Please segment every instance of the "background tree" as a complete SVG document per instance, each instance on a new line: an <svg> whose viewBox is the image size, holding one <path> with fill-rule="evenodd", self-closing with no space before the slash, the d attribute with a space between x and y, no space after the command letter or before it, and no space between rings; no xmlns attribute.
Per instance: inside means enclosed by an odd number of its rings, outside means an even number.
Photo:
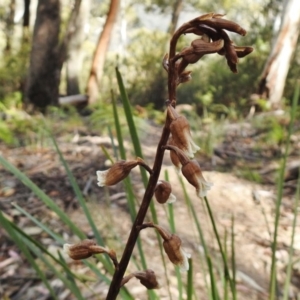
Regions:
<svg viewBox="0 0 300 300"><path fill-rule="evenodd" d="M171 34L169 35L173 35L177 26L178 21L181 10L182 10L183 0L176 0L174 3L172 14L171 20L168 32Z"/></svg>
<svg viewBox="0 0 300 300"><path fill-rule="evenodd" d="M98 98L99 91L98 87L101 82L106 54L109 44L114 24L117 16L119 5L119 0L110 0L110 6L109 10L107 14L107 18L97 44L92 63L90 74L88 80L87 87L86 91L89 97L89 102L92 103L96 102Z"/></svg>
<svg viewBox="0 0 300 300"><path fill-rule="evenodd" d="M66 64L66 73L67 95L73 95L80 94L79 75L81 71L83 58L82 45L86 35L85 32L85 24L87 24L90 8L90 0L85 0L84 5L80 5L76 11L77 16L74 16L74 20L72 23L72 34L68 43L67 57Z"/></svg>
<svg viewBox="0 0 300 300"><path fill-rule="evenodd" d="M39 0L38 2L37 11L32 43L32 48L30 56L30 66L25 94L25 101L43 109L51 104L55 105L58 101L58 89L60 77L59 74L58 44L59 40L60 18L60 0Z"/></svg>
<svg viewBox="0 0 300 300"><path fill-rule="evenodd" d="M270 107L273 109L279 109L282 105L282 99L285 83L293 55L295 51L300 31L300 0L286 0L284 3L284 8L282 12L281 26L271 52L268 58L261 76L259 87L259 94L268 99Z"/></svg>
<svg viewBox="0 0 300 300"><path fill-rule="evenodd" d="M14 29L14 22L15 10L16 2L15 0L11 0L9 6L9 10L8 14L6 18L6 25L5 29L6 41L5 52L8 53L10 52L11 48L11 40L13 35Z"/></svg>
<svg viewBox="0 0 300 300"><path fill-rule="evenodd" d="M22 34L23 41L28 40L29 33L30 17L30 0L24 0L24 6L23 23L23 36Z"/></svg>
<svg viewBox="0 0 300 300"><path fill-rule="evenodd" d="M83 25L78 20L82 0L76 0L72 9L70 15L63 37L59 42L60 25L61 27L60 16L60 0L40 0L38 4L36 21L35 23L28 79L26 94L26 102L31 104L44 110L49 105L58 105L58 99L61 70L63 65L66 60L68 55L68 51L77 50L79 46L76 49L76 38L72 38L77 31L78 27ZM72 40L74 44L70 47L69 45Z"/></svg>

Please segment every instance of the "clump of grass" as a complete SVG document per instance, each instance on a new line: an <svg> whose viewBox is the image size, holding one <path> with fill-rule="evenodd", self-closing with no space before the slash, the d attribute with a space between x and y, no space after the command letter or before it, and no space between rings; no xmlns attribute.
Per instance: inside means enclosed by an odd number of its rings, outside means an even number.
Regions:
<svg viewBox="0 0 300 300"><path fill-rule="evenodd" d="M237 57L243 57L253 50L249 47L235 47L224 30L229 30L244 35L246 31L235 23L223 19L217 14L207 14L183 24L175 33L171 40L169 52L163 59L163 65L168 75L168 94L166 104L166 114L152 167L143 160L143 152L134 118L134 114L128 98L120 72L116 68L116 74L124 111L121 122L116 101L112 101L113 110L110 116L114 116L105 125L114 126L118 142L118 148L113 145L115 159L108 156L112 164L110 169L98 171L98 186L110 186L122 181L127 195L127 203L132 223L132 227L120 259L114 249L107 248L105 238L98 230L84 197L53 136L48 132L63 165L84 214L95 237L94 241L89 240L79 227L38 187L30 179L1 157L0 162L36 194L71 230L82 242L66 245L65 249L71 258L83 261L94 273L96 278L110 285L105 299L114 300L120 295L123 299L135 299L126 288L126 284L135 278L148 289L148 297L153 300L158 297L153 290L160 286L154 270L149 269L146 253L139 237L141 230L155 230L158 241L159 251L168 281L166 260L170 260L175 266L179 298L194 299L196 294L193 282L192 260L184 250L184 242L176 233L176 214L171 204L167 206L169 228L164 228L160 225L153 201L153 197L161 204L168 203L175 198L172 194L172 183L168 183L168 173L161 179L161 169L165 153L169 152L173 164L196 190L196 194L203 202L209 217L221 256L221 275L223 291L218 290L217 275L214 270L216 262L212 258L203 235L201 224L193 207L192 200L186 191L182 180L180 180L191 219L195 223L199 239L204 249L202 259L203 272L207 272L206 284L208 299L237 299L235 280L234 220L232 218L231 249L227 249L225 237L225 247L217 228L213 211L206 195L211 186L203 177L200 166L193 158L195 152L200 149L194 144L190 131L190 123L176 110L177 96L177 87L191 79L191 72L186 69L190 64L196 63L204 54L216 53L224 55L231 70L236 73ZM35 241L0 212L0 223L23 253L36 271L54 299L59 299L39 265L35 262L35 257L40 258L45 266L64 282L77 299L85 299L80 287L85 280L69 268L64 257L60 254L56 257L47 251L39 241ZM283 177L280 173L273 237L272 273L270 291L270 299L275 299L276 281L276 262L275 257L279 219L279 210L281 205ZM136 199L130 174L132 169L140 166L140 179L146 189L141 201ZM14 205L16 209L29 218L61 245L66 244L62 237L18 206ZM182 35L191 33L198 35L189 47L177 52L177 42ZM133 145L134 159L128 158L124 145L124 122L126 125ZM94 255L101 261L105 271L99 270L96 264L86 258ZM128 264L132 259L137 270L127 274ZM137 246L139 255L138 260L133 255L133 249ZM287 279L285 291L286 300L289 283ZM292 261L290 261L288 275L290 279ZM168 294L171 300L173 296L169 288ZM293 124L295 117L293 113L290 123ZM296 111L296 99L292 111ZM285 162L284 159L281 170L284 170ZM294 229L296 225L296 217L292 228ZM181 274L180 269L188 272ZM289 151L287 146L285 159ZM299 98L299 90L295 98Z"/></svg>

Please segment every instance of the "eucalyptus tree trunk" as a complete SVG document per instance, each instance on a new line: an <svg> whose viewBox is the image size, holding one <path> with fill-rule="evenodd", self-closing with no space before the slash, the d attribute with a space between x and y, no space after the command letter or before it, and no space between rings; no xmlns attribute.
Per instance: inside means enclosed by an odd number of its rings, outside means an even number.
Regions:
<svg viewBox="0 0 300 300"><path fill-rule="evenodd" d="M281 26L269 57L266 63L260 80L258 93L269 101L269 104L272 109L279 109L282 105L282 98L286 79L296 46L300 31L300 0L286 0L284 10L283 10Z"/></svg>
<svg viewBox="0 0 300 300"><path fill-rule="evenodd" d="M6 43L5 50L4 48L5 53L9 53L11 50L11 41L13 36L14 30L14 20L16 4L16 0L11 0L9 6L9 10L8 14L6 18L6 27L4 31L5 33L6 39Z"/></svg>
<svg viewBox="0 0 300 300"><path fill-rule="evenodd" d="M26 103L30 103L43 110L49 105L56 105L58 102L58 91L60 76L58 53L59 34L60 24L60 0L39 0L38 2L36 18L34 29L30 59L30 65L25 94L25 99Z"/></svg>
<svg viewBox="0 0 300 300"><path fill-rule="evenodd" d="M28 39L29 34L30 16L30 0L24 0L24 7L23 24L23 30L22 37L23 41L27 41Z"/></svg>
<svg viewBox="0 0 300 300"><path fill-rule="evenodd" d="M99 88L98 88L101 83L103 72L105 59L109 44L114 24L117 16L119 5L120 0L111 0L110 5L109 12L108 10L107 18L97 44L96 50L95 50L90 73L88 80L86 91L89 97L89 102L93 103L97 101L99 93Z"/></svg>
<svg viewBox="0 0 300 300"><path fill-rule="evenodd" d="M84 41L86 35L84 29L87 23L90 9L90 0L85 0L80 6L77 16L73 23L73 33L69 41L68 45L66 65L67 77L67 95L73 95L80 94L80 90L79 81L80 75L82 68L83 55L82 50L82 45Z"/></svg>

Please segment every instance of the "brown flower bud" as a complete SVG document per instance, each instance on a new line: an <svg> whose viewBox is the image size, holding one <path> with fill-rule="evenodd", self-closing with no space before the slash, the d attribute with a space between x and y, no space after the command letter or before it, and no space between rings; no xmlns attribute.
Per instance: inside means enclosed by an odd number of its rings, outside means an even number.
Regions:
<svg viewBox="0 0 300 300"><path fill-rule="evenodd" d="M238 47L239 46L234 46L236 53L239 58L242 58L246 56L252 52L254 51L253 47L242 46Z"/></svg>
<svg viewBox="0 0 300 300"><path fill-rule="evenodd" d="M158 289L159 287L159 285L157 281L156 276L154 271L150 269L146 269L148 270L138 272L134 272L134 276L138 279L140 280L141 284L145 286L148 289Z"/></svg>
<svg viewBox="0 0 300 300"><path fill-rule="evenodd" d="M165 251L169 258L172 263L180 267L181 271L188 271L189 267L188 258L190 258L190 254L186 253L181 247L182 241L181 243L181 239L177 236L178 235L172 234L169 239L164 240L163 245Z"/></svg>
<svg viewBox="0 0 300 300"><path fill-rule="evenodd" d="M103 171L98 171L96 172L98 181L98 186L102 187L103 186L109 186L114 185L126 178L129 174L132 169L138 165L140 165L144 164L144 161L140 158L135 159L137 160L129 161L124 161L124 160L116 162L110 169Z"/></svg>
<svg viewBox="0 0 300 300"><path fill-rule="evenodd" d="M75 260L79 260L88 258L95 254L106 253L109 251L103 247L97 245L95 241L93 240L84 240L76 244L64 244L63 247L64 251L68 254L69 257Z"/></svg>
<svg viewBox="0 0 300 300"><path fill-rule="evenodd" d="M158 289L159 287L159 285L157 281L156 276L153 270L149 269L146 269L148 270L134 272L128 275L123 278L121 283L121 287L125 285L130 279L134 277L140 280L141 284L145 286L148 289Z"/></svg>
<svg viewBox="0 0 300 300"><path fill-rule="evenodd" d="M213 42L209 42L209 40L205 40L205 38L208 36L204 35L202 38L194 40L191 44L193 48L195 53L201 53L205 54L216 53L224 46L224 41L222 40L221 39Z"/></svg>
<svg viewBox="0 0 300 300"><path fill-rule="evenodd" d="M97 243L93 240L84 240L76 244L64 244L63 247L64 252L66 252L69 257L75 260L80 260L88 258L95 254L102 254L104 253L108 255L112 261L116 269L119 267L118 262L115 251L114 250L110 250L96 244Z"/></svg>
<svg viewBox="0 0 300 300"><path fill-rule="evenodd" d="M170 192L172 192L172 188L170 183L166 181L162 180L159 180L157 183L155 190L155 197L158 202L162 204L169 203L169 204L174 202L176 201L176 197Z"/></svg>
<svg viewBox="0 0 300 300"><path fill-rule="evenodd" d="M222 29L223 29L237 33L243 36L245 36L247 32L241 26L234 22L229 20L223 19L222 18L223 15L219 14L212 14L214 15L210 18L201 19L200 23L203 24L207 25L213 28L221 30Z"/></svg>
<svg viewBox="0 0 300 300"><path fill-rule="evenodd" d="M207 193L207 191L211 188L212 184L212 183L207 182L204 178L202 174L202 172L198 163L196 160L192 160L187 163L183 165L181 170L183 175L188 181L188 182L196 188L197 195L201 198L205 197Z"/></svg>
<svg viewBox="0 0 300 300"><path fill-rule="evenodd" d="M169 258L172 263L180 267L181 271L188 271L189 268L188 259L191 256L185 252L181 247L182 242L180 238L175 234L171 234L169 233L159 225L151 224L151 226L155 228L164 240L163 245L165 251Z"/></svg>
<svg viewBox="0 0 300 300"><path fill-rule="evenodd" d="M209 42L210 38L206 35L203 35L202 38L194 40L191 44L191 46L189 47L184 48L179 54L182 58L182 59L178 66L178 74L180 75L184 70L186 68L188 64L193 64L195 63L206 54L216 53L222 48L224 44L223 40L219 40L214 42Z"/></svg>

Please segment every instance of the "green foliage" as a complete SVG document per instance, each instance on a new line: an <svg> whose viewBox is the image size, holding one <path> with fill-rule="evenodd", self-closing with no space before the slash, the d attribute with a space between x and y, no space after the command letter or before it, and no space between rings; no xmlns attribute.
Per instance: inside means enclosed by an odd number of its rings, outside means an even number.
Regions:
<svg viewBox="0 0 300 300"><path fill-rule="evenodd" d="M240 168L239 172L238 170L238 175L248 180L253 182L260 183L262 182L262 178L259 172L255 170L251 170L250 168Z"/></svg>
<svg viewBox="0 0 300 300"><path fill-rule="evenodd" d="M120 69L122 73L126 74L126 81L127 91L132 103L135 104L139 104L144 106L152 103L155 108L162 108L165 102L166 82L166 73L162 68L161 62L166 50L165 51L166 42L168 38L167 34L159 31L152 31L142 28L134 31L131 37L131 42L128 46L127 51L132 54L124 58Z"/></svg>
<svg viewBox="0 0 300 300"><path fill-rule="evenodd" d="M13 94L17 91L22 91L24 87L25 83L25 78L27 70L27 66L29 54L29 46L25 42L19 51L9 53L1 57L0 68L0 102L14 100Z"/></svg>

